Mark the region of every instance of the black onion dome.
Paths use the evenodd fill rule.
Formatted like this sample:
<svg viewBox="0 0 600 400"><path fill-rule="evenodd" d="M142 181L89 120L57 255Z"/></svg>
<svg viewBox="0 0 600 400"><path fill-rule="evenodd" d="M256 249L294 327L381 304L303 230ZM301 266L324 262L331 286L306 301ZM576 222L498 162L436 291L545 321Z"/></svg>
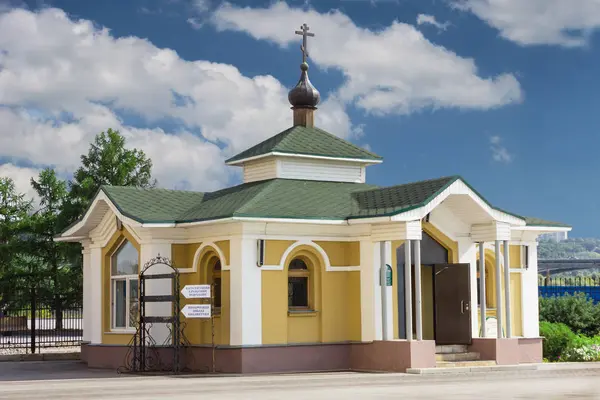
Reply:
<svg viewBox="0 0 600 400"><path fill-rule="evenodd" d="M320 100L320 93L311 83L308 76L308 64L304 62L301 66L302 73L297 85L289 92L288 97L290 103L293 107L304 108L302 107L311 108L316 107Z"/></svg>

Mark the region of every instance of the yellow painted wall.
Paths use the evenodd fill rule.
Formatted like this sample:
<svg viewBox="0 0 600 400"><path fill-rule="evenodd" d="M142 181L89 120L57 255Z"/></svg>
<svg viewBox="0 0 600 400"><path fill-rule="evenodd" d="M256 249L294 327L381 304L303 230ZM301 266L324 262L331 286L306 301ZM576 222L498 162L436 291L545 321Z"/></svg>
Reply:
<svg viewBox="0 0 600 400"><path fill-rule="evenodd" d="M125 239L130 241L140 255L140 246L130 233L125 228L119 232L115 232L107 244L102 250L102 280L103 284L102 297L102 344L127 345L132 338L133 334L111 333L111 257L118 249ZM140 263L138 260L138 268Z"/></svg>
<svg viewBox="0 0 600 400"><path fill-rule="evenodd" d="M521 280L522 278L521 273L510 273L511 307L511 317L512 322L511 329L513 336L522 336L522 293Z"/></svg>
<svg viewBox="0 0 600 400"><path fill-rule="evenodd" d="M360 340L361 329L360 302L360 271L326 271L324 261L318 251L310 246L304 245L296 248L286 259L282 270L262 270L262 310L263 344L333 342ZM297 257L302 258L309 266L312 292L310 298L311 312L288 312L287 268L290 261ZM332 266L354 266L360 264L359 243L337 242L318 242L328 256ZM284 253L295 242L287 241L267 241L265 247L266 253L264 262L268 265L278 265Z"/></svg>

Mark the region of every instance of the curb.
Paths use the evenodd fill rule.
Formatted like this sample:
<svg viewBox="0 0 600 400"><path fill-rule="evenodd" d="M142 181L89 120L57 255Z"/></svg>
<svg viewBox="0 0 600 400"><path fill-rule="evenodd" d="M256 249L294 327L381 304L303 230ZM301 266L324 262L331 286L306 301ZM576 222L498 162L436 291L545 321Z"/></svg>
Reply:
<svg viewBox="0 0 600 400"><path fill-rule="evenodd" d="M571 363L553 363L531 364L507 365L485 366L461 367L415 368L407 369L406 373L414 375L440 375L474 373L497 372L524 371L558 371L581 370L600 370L600 362L575 362Z"/></svg>
<svg viewBox="0 0 600 400"><path fill-rule="evenodd" d="M64 361L68 360L73 361L77 361L81 360L81 352L70 352L68 353L54 353L32 354L24 354L4 355L0 355L0 362L8 362L31 361Z"/></svg>

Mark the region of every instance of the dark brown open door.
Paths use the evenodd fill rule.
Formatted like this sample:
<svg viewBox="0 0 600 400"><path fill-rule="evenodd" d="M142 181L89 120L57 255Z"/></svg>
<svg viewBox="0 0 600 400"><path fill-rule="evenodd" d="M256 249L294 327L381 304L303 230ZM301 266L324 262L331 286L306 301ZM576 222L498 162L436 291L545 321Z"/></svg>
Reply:
<svg viewBox="0 0 600 400"><path fill-rule="evenodd" d="M471 344L472 340L470 302L470 264L439 264L434 266L435 320L435 334L436 344L444 345L455 344Z"/></svg>

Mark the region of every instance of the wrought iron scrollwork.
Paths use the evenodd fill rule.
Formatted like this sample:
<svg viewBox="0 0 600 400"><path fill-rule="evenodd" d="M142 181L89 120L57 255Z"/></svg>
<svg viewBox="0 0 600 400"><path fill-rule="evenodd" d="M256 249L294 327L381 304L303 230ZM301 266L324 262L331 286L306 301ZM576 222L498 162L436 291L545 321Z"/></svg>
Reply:
<svg viewBox="0 0 600 400"><path fill-rule="evenodd" d="M190 360L185 357L190 355L189 349L190 344L185 335L186 323L181 321L180 313L181 309L179 293L180 293L180 278L178 269L173 266L170 259L159 255L145 263L139 275L139 308L138 317L134 324L136 331L130 342L124 361L124 365L118 368L117 373L169 373L178 374L186 370L186 366L190 364ZM151 279L171 279L171 294L158 295L154 293L150 296L146 296L146 281ZM172 307L171 317L159 317L146 315L146 302L163 302L167 299L171 301ZM163 323L167 326L169 333L163 343L157 344L152 334L152 329L155 323ZM166 266L170 269L168 273L150 274L149 271L154 267L160 265ZM172 362L167 362L168 358L165 353L172 350Z"/></svg>

